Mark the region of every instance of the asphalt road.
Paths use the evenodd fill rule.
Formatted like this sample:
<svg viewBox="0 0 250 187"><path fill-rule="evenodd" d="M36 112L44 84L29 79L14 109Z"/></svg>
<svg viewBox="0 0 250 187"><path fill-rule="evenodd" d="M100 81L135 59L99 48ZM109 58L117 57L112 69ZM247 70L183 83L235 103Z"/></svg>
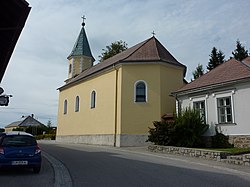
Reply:
<svg viewBox="0 0 250 187"><path fill-rule="evenodd" d="M41 170L39 174L34 174L32 169L18 169L12 170L14 169L9 169L1 170L0 173L0 187L53 187L54 183L54 171L51 165L51 163L49 163L47 159L43 158L42 159L42 166Z"/></svg>
<svg viewBox="0 0 250 187"><path fill-rule="evenodd" d="M40 143L42 150L53 158L56 163L56 170L68 170L61 175L65 175L65 178L69 178L72 180L66 185L58 185L61 186L69 186L80 187L84 186L99 187L105 186L110 187L122 187L155 186L159 187L164 186L175 187L187 187L191 186L198 187L250 187L250 167L242 167L220 163L213 161L206 161L198 159L189 158L170 155L163 155L147 152L145 148L117 148L97 146L89 146L81 144L70 144ZM64 167L60 166L61 163Z"/></svg>

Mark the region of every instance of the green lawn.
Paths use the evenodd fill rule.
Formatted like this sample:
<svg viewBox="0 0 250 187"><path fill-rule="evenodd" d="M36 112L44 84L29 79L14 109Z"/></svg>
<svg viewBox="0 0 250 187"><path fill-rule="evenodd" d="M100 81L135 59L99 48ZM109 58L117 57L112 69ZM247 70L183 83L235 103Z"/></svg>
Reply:
<svg viewBox="0 0 250 187"><path fill-rule="evenodd" d="M232 154L238 153L242 153L249 152L250 154L250 148L238 148L234 147L236 148L210 148L209 150L221 151L225 152L234 153Z"/></svg>

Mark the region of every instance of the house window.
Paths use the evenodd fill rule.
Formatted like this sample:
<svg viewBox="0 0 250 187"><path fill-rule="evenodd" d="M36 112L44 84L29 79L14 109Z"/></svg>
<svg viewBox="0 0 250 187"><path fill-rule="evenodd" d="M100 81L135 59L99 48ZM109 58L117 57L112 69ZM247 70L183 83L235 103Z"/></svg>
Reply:
<svg viewBox="0 0 250 187"><path fill-rule="evenodd" d="M91 108L95 108L96 104L96 92L94 91L92 91L91 96Z"/></svg>
<svg viewBox="0 0 250 187"><path fill-rule="evenodd" d="M193 103L193 108L198 111L199 111L200 116L203 122L206 123L206 119L205 106L205 101L204 100L202 101L198 101Z"/></svg>
<svg viewBox="0 0 250 187"><path fill-rule="evenodd" d="M137 83L136 81L135 88L135 102L146 102L147 98L147 94L146 96L147 91L147 87L145 82L143 81L138 81Z"/></svg>
<svg viewBox="0 0 250 187"><path fill-rule="evenodd" d="M78 112L79 110L79 96L77 96L75 102L75 112Z"/></svg>
<svg viewBox="0 0 250 187"><path fill-rule="evenodd" d="M67 100L64 100L64 114L67 114Z"/></svg>
<svg viewBox="0 0 250 187"><path fill-rule="evenodd" d="M219 124L220 123L231 123L233 122L232 117L232 112L231 97L224 97L222 98L218 98L217 101L218 117Z"/></svg>

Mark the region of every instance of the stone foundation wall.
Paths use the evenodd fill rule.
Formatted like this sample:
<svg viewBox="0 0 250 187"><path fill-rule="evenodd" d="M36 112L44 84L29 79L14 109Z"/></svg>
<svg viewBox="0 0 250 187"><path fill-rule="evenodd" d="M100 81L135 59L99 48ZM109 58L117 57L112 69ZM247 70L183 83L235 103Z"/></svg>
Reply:
<svg viewBox="0 0 250 187"><path fill-rule="evenodd" d="M187 148L183 147L164 146L163 146L152 145L148 146L149 151L154 152L159 152L169 154L181 155L186 156L200 158L210 160L214 160L218 161L222 158L226 157L225 153L224 152L216 151L212 151L200 149Z"/></svg>
<svg viewBox="0 0 250 187"><path fill-rule="evenodd" d="M186 156L199 158L204 159L218 161L233 164L239 165L250 166L250 154L246 154L234 156L224 152L218 151L198 149L189 148L181 147L166 146L150 145L149 147L148 145L148 150L152 152L156 152L160 153L171 154Z"/></svg>
<svg viewBox="0 0 250 187"><path fill-rule="evenodd" d="M250 135L243 135L233 136L229 135L229 142L232 144L234 144L234 147L245 148L250 148Z"/></svg>

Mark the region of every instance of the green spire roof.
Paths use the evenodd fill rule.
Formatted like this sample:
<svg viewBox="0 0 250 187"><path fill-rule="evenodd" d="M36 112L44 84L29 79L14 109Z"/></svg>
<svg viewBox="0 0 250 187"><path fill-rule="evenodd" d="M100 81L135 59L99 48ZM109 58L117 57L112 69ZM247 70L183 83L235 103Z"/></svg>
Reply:
<svg viewBox="0 0 250 187"><path fill-rule="evenodd" d="M92 58L92 62L96 61L95 60L93 56L92 55L89 44L87 38L86 33L84 28L85 24L83 21L82 26L80 33L74 46L72 50L72 51L68 57L69 58L75 56L85 56L90 57Z"/></svg>

